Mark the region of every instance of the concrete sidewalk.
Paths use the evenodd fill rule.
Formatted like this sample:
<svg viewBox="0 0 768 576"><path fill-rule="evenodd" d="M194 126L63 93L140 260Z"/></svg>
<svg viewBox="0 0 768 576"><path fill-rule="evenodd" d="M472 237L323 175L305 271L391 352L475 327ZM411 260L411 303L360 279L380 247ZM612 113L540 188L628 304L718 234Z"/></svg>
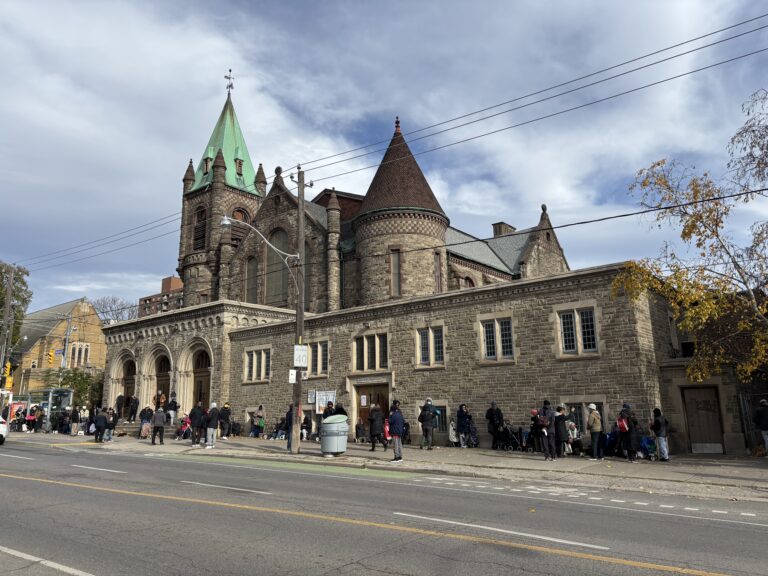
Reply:
<svg viewBox="0 0 768 576"><path fill-rule="evenodd" d="M404 462L391 464L392 450L383 451L380 446L372 453L368 444L349 444L346 454L331 458L322 456L319 442L302 442L300 455L287 454L286 441L272 441L243 437L219 440L213 450L192 448L189 441L177 442L169 438L163 446L151 446L149 441L125 436L116 438L112 443L96 445L87 436L69 437L57 435L13 433L8 441L32 442L60 445L78 444L104 450L148 453L193 454L204 457L210 455L324 464L345 467L393 469L434 474L533 482L560 483L620 490L768 502L768 459L764 458L683 455L674 457L669 463L642 461L637 464L629 464L622 460L610 458L600 462L591 461L586 457L568 457L546 463L541 455L517 452L501 452L484 449L464 449L439 446L430 451L407 445L403 451Z"/></svg>

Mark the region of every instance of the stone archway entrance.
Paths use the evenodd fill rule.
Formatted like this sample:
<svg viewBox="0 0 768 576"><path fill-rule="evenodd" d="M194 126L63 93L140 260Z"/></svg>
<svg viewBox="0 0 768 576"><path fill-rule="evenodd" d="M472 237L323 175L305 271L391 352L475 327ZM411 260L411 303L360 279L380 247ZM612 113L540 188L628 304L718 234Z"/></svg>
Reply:
<svg viewBox="0 0 768 576"><path fill-rule="evenodd" d="M170 400L171 370L171 364L170 360L167 356L163 355L158 357L155 361L156 387L155 394L165 396L166 402Z"/></svg>
<svg viewBox="0 0 768 576"><path fill-rule="evenodd" d="M194 367L193 374L193 405L200 401L204 407L208 406L211 400L210 387L211 371L210 373L211 362L210 357L207 352L203 350L199 350L194 355L193 363Z"/></svg>

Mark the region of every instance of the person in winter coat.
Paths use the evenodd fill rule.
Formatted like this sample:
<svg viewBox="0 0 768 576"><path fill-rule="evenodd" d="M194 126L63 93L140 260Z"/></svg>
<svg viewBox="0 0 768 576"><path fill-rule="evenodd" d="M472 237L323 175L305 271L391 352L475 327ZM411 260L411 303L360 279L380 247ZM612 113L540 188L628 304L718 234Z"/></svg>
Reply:
<svg viewBox="0 0 768 576"><path fill-rule="evenodd" d="M427 398L420 411L418 418L422 428L422 439L420 445L420 449L422 449L426 446L428 450L432 450L433 438L433 430L435 426L436 415L431 398Z"/></svg>
<svg viewBox="0 0 768 576"><path fill-rule="evenodd" d="M166 416L162 407L158 407L158 408L153 415L152 420L153 429L152 432L152 445L156 445L156 437L159 435L161 445L164 445L164 429L166 421Z"/></svg>
<svg viewBox="0 0 768 576"><path fill-rule="evenodd" d="M555 422L555 431L556 451L557 457L561 457L565 455L569 436L567 426L567 418L565 412L565 408L562 406L558 406L556 411Z"/></svg>
<svg viewBox="0 0 768 576"><path fill-rule="evenodd" d="M467 442L469 437L471 417L466 404L461 404L457 412L456 426L456 430L459 437L459 441L461 448L467 448Z"/></svg>
<svg viewBox="0 0 768 576"><path fill-rule="evenodd" d="M590 410L587 423L587 430L590 432L592 457L591 460L603 460L602 431L602 419L597 407L594 403L590 403L587 408Z"/></svg>
<svg viewBox="0 0 768 576"><path fill-rule="evenodd" d="M549 400L544 400L543 407L539 412L538 417L538 422L541 427L542 432L542 444L545 457L545 461L553 461L557 458L556 449L556 438L555 421L556 413L552 408Z"/></svg>
<svg viewBox="0 0 768 576"><path fill-rule="evenodd" d="M290 403L284 419L285 421L286 432L287 442L287 451L291 452L292 444L292 440L293 418L294 404Z"/></svg>
<svg viewBox="0 0 768 576"><path fill-rule="evenodd" d="M140 423L143 424L151 421L153 414L153 412L150 406L146 406L139 414Z"/></svg>
<svg viewBox="0 0 768 576"><path fill-rule="evenodd" d="M387 443L383 436L384 432L384 415L378 403L374 403L369 413L368 419L369 425L371 447L370 451L375 451L377 441L382 444L384 451L387 447Z"/></svg>
<svg viewBox="0 0 768 576"><path fill-rule="evenodd" d="M222 440L227 440L230 432L231 422L231 410L230 405L227 401L219 412L219 422L221 430L221 434L220 436Z"/></svg>
<svg viewBox="0 0 768 576"><path fill-rule="evenodd" d="M486 412L485 418L488 422L488 432L492 437L492 449L496 450L500 448L500 443L501 431L504 421L502 411L497 406L496 402L492 401L490 407Z"/></svg>
<svg viewBox="0 0 768 576"><path fill-rule="evenodd" d="M333 415L341 415L348 416L347 412L346 411L341 403L337 402L333 410Z"/></svg>
<svg viewBox="0 0 768 576"><path fill-rule="evenodd" d="M174 424L179 407L178 403L176 400L175 392L171 395L171 399L168 403L166 409L167 418L171 426L175 425Z"/></svg>
<svg viewBox="0 0 768 576"><path fill-rule="evenodd" d="M122 417L124 407L124 403L125 397L121 394L116 397L114 409L116 413L118 418Z"/></svg>
<svg viewBox="0 0 768 576"><path fill-rule="evenodd" d="M208 414L206 425L206 449L210 449L215 448L216 434L219 424L219 410L216 402L212 402Z"/></svg>
<svg viewBox="0 0 768 576"><path fill-rule="evenodd" d="M75 406L70 413L70 434L77 437L79 428L80 420L80 414L78 409Z"/></svg>
<svg viewBox="0 0 768 576"><path fill-rule="evenodd" d="M135 422L138 413L139 401L138 396L133 396L130 400L130 409L128 421L132 423Z"/></svg>
<svg viewBox="0 0 768 576"><path fill-rule="evenodd" d="M111 408L109 408L106 415L107 419L107 427L105 433L105 441L110 442L113 440L113 436L116 425L118 421L118 413Z"/></svg>
<svg viewBox="0 0 768 576"><path fill-rule="evenodd" d="M107 416L105 410L99 410L94 417L93 421L95 428L95 434L94 441L98 443L103 443L104 434L107 427Z"/></svg>
<svg viewBox="0 0 768 576"><path fill-rule="evenodd" d="M654 416L651 428L656 437L657 450L659 457L659 461L664 462L669 461L669 455L667 438L668 430L668 421L662 414L660 408L654 408L653 412Z"/></svg>
<svg viewBox="0 0 768 576"><path fill-rule="evenodd" d="M389 432L392 438L394 457L390 462L397 463L402 461L402 436L404 435L405 427L405 420L400 410L400 402L396 399L391 406L389 418Z"/></svg>
<svg viewBox="0 0 768 576"><path fill-rule="evenodd" d="M205 425L205 413L202 407L202 402L198 401L195 407L191 410L189 415L191 430L192 446L199 446L202 434L204 433Z"/></svg>
<svg viewBox="0 0 768 576"><path fill-rule="evenodd" d="M324 419L325 419L333 415L334 415L334 404L332 401L328 401L326 407L323 412L322 417Z"/></svg>
<svg viewBox="0 0 768 576"><path fill-rule="evenodd" d="M761 432L765 449L765 456L768 457L768 400L764 399L761 399L758 407L753 416L753 421L755 425Z"/></svg>
<svg viewBox="0 0 768 576"><path fill-rule="evenodd" d="M621 411L617 420L617 424L619 431L619 444L622 450L626 453L628 463L637 463L637 452L640 446L638 426L638 422L633 411L628 403L624 403Z"/></svg>

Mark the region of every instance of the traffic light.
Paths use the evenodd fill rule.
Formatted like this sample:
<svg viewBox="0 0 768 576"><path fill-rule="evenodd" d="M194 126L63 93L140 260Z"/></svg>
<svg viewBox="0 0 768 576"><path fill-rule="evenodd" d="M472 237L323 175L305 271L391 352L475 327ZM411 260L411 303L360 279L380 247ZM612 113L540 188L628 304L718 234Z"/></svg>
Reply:
<svg viewBox="0 0 768 576"><path fill-rule="evenodd" d="M47 357L46 355L48 365L50 366L53 365L55 354L54 350L52 349L47 352Z"/></svg>
<svg viewBox="0 0 768 576"><path fill-rule="evenodd" d="M2 375L6 377L11 375L11 363L12 362L8 361L4 364Z"/></svg>

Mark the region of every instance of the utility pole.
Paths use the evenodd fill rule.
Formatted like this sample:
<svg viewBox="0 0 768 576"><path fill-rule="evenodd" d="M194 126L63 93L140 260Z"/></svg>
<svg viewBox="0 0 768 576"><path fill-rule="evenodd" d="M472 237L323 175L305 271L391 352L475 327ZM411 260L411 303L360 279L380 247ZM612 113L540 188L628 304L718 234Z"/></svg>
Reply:
<svg viewBox="0 0 768 576"><path fill-rule="evenodd" d="M298 260L296 266L297 299L296 304L296 332L295 345L303 345L304 327L304 303L305 299L304 288L305 233L304 226L304 199L305 175L301 167L297 165L298 182L297 248ZM302 384L302 374L306 367L295 367L297 376L293 389L293 423L291 429L291 453L297 455L300 451L300 446L302 413L301 406Z"/></svg>
<svg viewBox="0 0 768 576"><path fill-rule="evenodd" d="M12 326L12 319L11 315L14 283L15 266L9 263L9 277L5 292L4 312L3 319L3 329L2 352L0 355L0 360L2 360L2 365L5 366L6 361L9 360L6 356L11 338Z"/></svg>

